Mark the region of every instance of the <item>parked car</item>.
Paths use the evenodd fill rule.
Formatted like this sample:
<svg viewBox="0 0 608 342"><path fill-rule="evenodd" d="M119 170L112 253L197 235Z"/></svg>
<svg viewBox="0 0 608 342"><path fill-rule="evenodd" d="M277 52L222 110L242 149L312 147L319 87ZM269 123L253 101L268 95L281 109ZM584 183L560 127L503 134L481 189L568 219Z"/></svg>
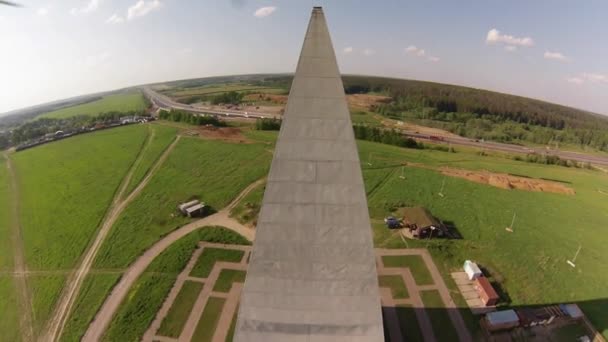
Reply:
<svg viewBox="0 0 608 342"><path fill-rule="evenodd" d="M402 226L402 224L400 220L394 217L390 216L384 219L385 224L386 224L389 229L394 229L401 228Z"/></svg>

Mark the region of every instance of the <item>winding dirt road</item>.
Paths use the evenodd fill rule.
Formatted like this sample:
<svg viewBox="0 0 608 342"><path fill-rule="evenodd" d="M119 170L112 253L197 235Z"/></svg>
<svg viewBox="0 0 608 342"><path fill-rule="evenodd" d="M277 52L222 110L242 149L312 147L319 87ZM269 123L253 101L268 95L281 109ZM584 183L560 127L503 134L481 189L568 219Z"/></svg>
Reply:
<svg viewBox="0 0 608 342"><path fill-rule="evenodd" d="M167 158L180 139L180 135L169 145L148 173L135 189L122 201L123 197L133 174L154 136L153 129L145 144L124 179L110 206L98 232L93 242L85 253L80 266L75 270L74 274L67 283L57 304L54 313L45 330L42 341L55 341L59 339L67 321L70 312L75 302L84 280L91 268L93 262L102 244L111 228L122 212L139 194Z"/></svg>
<svg viewBox="0 0 608 342"><path fill-rule="evenodd" d="M127 269L118 283L114 288L91 323L83 338L83 341L99 341L121 303L134 283L156 257L172 244L189 233L207 226L222 226L232 230L243 236L250 241L254 241L256 231L241 224L237 221L229 216L230 210L236 206L240 200L256 187L263 183L266 179L260 179L247 187L225 208L215 214L206 217L183 226L175 230L157 242L143 254Z"/></svg>

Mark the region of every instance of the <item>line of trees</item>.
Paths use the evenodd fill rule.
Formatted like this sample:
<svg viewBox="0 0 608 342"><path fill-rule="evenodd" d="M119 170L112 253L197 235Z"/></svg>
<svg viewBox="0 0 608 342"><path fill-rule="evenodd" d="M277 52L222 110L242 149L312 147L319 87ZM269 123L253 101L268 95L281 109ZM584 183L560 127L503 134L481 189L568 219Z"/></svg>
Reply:
<svg viewBox="0 0 608 342"><path fill-rule="evenodd" d="M176 110L167 111L161 110L159 113L159 118L165 120L177 122L182 122L187 123L193 125L210 125L218 127L225 127L227 122L221 120L214 116L199 115L195 115L186 111Z"/></svg>
<svg viewBox="0 0 608 342"><path fill-rule="evenodd" d="M279 131L282 123L282 120L273 118L258 118L260 119L256 119L255 125L255 129L257 130L270 131Z"/></svg>
<svg viewBox="0 0 608 342"><path fill-rule="evenodd" d="M411 138L403 136L402 134L394 130L385 130L365 125L353 125L354 134L356 139L371 141L376 142L408 148L413 148L420 149L425 147L422 144Z"/></svg>

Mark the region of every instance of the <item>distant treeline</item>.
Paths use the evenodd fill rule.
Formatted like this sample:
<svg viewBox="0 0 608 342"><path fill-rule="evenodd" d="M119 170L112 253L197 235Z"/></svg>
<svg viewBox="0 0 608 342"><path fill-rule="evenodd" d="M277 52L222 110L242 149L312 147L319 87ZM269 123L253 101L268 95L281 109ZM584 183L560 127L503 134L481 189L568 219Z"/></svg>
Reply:
<svg viewBox="0 0 608 342"><path fill-rule="evenodd" d="M419 119L421 124L442 128L465 137L510 142L519 140L543 144L558 143L569 143L608 151L608 117L576 109L527 98L471 88L427 82L381 78L348 76L344 77L345 91L350 92L382 92L394 98L391 103L376 105L374 111L388 117L399 119Z"/></svg>
<svg viewBox="0 0 608 342"><path fill-rule="evenodd" d="M146 115L145 111L118 112L109 112L100 114L96 116L89 116L83 115L60 119L54 118L41 118L33 121L29 121L14 129L5 145L0 147L4 148L12 145L16 145L42 137L47 134L59 131L69 132L79 130L83 127L88 127L100 123L117 122L121 117L130 116L141 116Z"/></svg>
<svg viewBox="0 0 608 342"><path fill-rule="evenodd" d="M167 111L161 110L159 114L159 118L165 120L177 122L182 122L194 125L210 125L218 127L222 127L226 126L226 121L221 120L214 116L196 115L191 113L179 110L175 110Z"/></svg>

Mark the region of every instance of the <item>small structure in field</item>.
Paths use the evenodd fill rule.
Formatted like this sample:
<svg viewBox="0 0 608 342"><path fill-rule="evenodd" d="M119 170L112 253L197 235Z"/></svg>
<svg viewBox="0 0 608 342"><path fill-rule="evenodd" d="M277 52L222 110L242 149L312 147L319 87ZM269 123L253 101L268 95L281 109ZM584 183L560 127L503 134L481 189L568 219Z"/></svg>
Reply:
<svg viewBox="0 0 608 342"><path fill-rule="evenodd" d="M486 277L481 276L475 279L475 287L479 295L482 302L485 306L493 306L497 304L500 298Z"/></svg>
<svg viewBox="0 0 608 342"><path fill-rule="evenodd" d="M420 207L407 207L402 209L404 218L403 223L404 227L409 230L412 236L418 238L433 237L431 236L442 237L447 235L447 228L429 212L426 208Z"/></svg>
<svg viewBox="0 0 608 342"><path fill-rule="evenodd" d="M483 320L482 323L488 331L493 332L493 331L506 330L514 328L519 326L519 318L517 314L514 310L506 310L502 311L499 311L488 313Z"/></svg>
<svg viewBox="0 0 608 342"><path fill-rule="evenodd" d="M478 278L483 276L483 274L477 264L469 260L466 260L463 266L463 268L469 280L474 280Z"/></svg>
<svg viewBox="0 0 608 342"><path fill-rule="evenodd" d="M206 208L204 203L202 203L198 200L193 200L188 202L180 204L178 208L183 215L190 217L194 217L199 216L203 214Z"/></svg>

